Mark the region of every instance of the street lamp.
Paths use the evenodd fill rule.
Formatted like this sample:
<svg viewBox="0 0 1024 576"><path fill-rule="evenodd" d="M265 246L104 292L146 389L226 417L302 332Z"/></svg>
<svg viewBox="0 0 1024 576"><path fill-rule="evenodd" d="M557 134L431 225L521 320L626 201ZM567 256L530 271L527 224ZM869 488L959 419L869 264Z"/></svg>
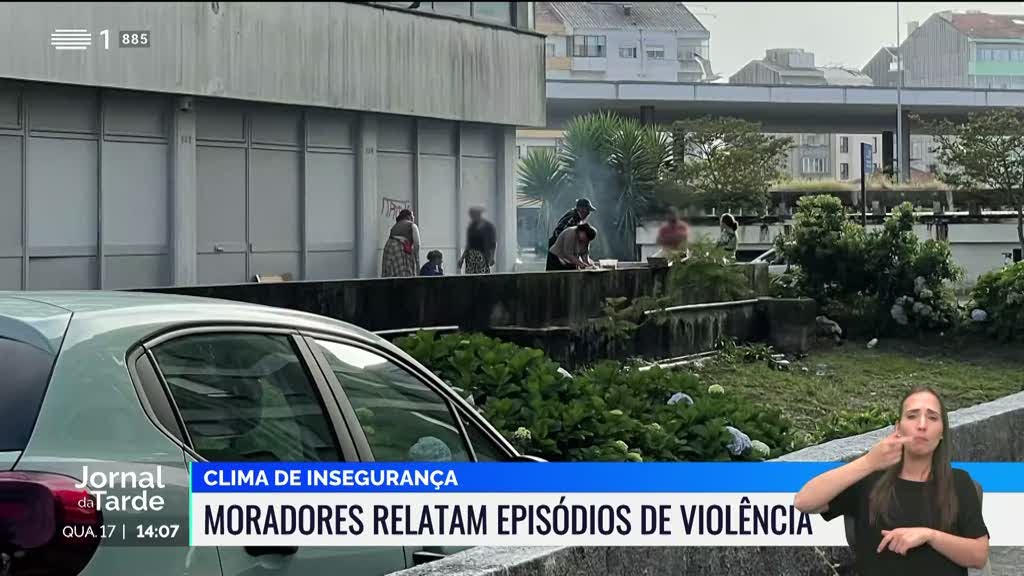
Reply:
<svg viewBox="0 0 1024 576"><path fill-rule="evenodd" d="M901 45L900 12L900 2L896 1L896 8L897 40L896 46L897 68L897 137L894 145L894 149L896 153L896 163L897 169L895 172L896 183L900 183L902 173L904 169L902 158L902 136L903 132L902 119L902 85L903 81L902 70L902 57L903 53ZM909 151L907 161L909 162Z"/></svg>

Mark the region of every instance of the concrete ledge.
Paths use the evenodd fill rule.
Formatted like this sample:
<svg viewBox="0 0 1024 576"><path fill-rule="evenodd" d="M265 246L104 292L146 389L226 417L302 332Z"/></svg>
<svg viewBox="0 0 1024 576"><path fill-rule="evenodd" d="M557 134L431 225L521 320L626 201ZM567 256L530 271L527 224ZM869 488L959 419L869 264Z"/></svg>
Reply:
<svg viewBox="0 0 1024 576"><path fill-rule="evenodd" d="M958 461L974 461L1017 462L1024 461L1024 391L989 402L954 411L949 414L951 440L953 444L953 460ZM836 440L788 454L777 459L781 461L850 461L865 453L880 440L893 431L893 425L860 435Z"/></svg>
<svg viewBox="0 0 1024 576"><path fill-rule="evenodd" d="M432 563L398 572L394 576L603 576L635 575L652 576L722 576L762 574L768 576L832 576L849 573L839 570L844 564L840 557L850 554L842 548L815 548L748 547L736 548L689 547L494 547L471 549Z"/></svg>
<svg viewBox="0 0 1024 576"><path fill-rule="evenodd" d="M473 548L433 563L396 573L402 576L577 576L604 575L685 576L833 576L854 574L852 550L844 547L815 548L805 547L677 547L640 548L628 547L585 548L581 547L513 548ZM1024 391L990 402L949 413L955 461L1024 461ZM892 430L892 426L879 430L815 446L781 457L779 461L848 461L861 455ZM992 549L993 568L1001 567L999 554L1008 556L1008 570L1020 569L1013 563L1020 552L1014 549ZM1004 574L1018 574L1016 570Z"/></svg>

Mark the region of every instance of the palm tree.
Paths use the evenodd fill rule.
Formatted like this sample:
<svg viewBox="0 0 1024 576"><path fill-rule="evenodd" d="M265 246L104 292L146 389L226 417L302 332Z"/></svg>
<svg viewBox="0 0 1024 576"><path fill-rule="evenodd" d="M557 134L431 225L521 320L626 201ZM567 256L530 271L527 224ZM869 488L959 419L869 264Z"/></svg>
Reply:
<svg viewBox="0 0 1024 576"><path fill-rule="evenodd" d="M633 260L636 256L636 230L654 197L655 187L666 166L669 155L669 146L666 136L652 127L643 125L634 119L625 119L620 121L611 141L611 152L609 161L616 175L617 198L615 205L615 222L619 244L617 252L620 259Z"/></svg>
<svg viewBox="0 0 1024 576"><path fill-rule="evenodd" d="M562 169L560 157L553 149L532 148L519 166L519 189L524 196L541 204L538 222L537 246L545 245L546 236L553 228L560 209L568 203L568 189L566 175Z"/></svg>
<svg viewBox="0 0 1024 576"><path fill-rule="evenodd" d="M614 254L612 234L613 210L611 206L614 173L609 164L612 138L620 121L618 116L605 112L600 112L573 118L566 127L562 152L562 166L573 195L588 198L598 205L599 210L592 218L599 233L592 251L595 256Z"/></svg>
<svg viewBox="0 0 1024 576"><path fill-rule="evenodd" d="M541 222L549 231L562 210L570 209L573 197L585 197L596 203L600 209L592 218L600 233L592 251L595 256L610 255L622 260L633 260L636 256L636 230L654 198L656 185L669 164L670 150L667 137L655 128L608 112L601 112L577 117L569 122L564 133L563 144L557 156L549 151L531 150L520 168L520 188L527 197L542 201Z"/></svg>

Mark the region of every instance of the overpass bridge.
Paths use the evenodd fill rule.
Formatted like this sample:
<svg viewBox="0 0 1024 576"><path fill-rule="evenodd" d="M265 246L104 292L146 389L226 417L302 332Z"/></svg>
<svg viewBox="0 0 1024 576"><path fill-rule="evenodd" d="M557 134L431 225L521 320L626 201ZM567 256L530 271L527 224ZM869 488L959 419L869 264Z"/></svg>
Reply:
<svg viewBox="0 0 1024 576"><path fill-rule="evenodd" d="M894 134L897 126L897 89L892 87L840 86L754 85L628 81L556 80L549 78L546 82L547 124L548 128L560 128L573 116L599 110L610 110L650 122L664 123L708 115L726 115L758 122L769 132L871 134L883 133L882 154L884 165L891 166ZM906 118L913 114L927 121L939 119L964 120L969 113L992 108L1024 108L1024 91L1014 90L955 88L915 88L902 88L901 100L905 119L901 157L910 150L910 132L921 133L925 127L913 124ZM909 162L900 162L900 166L909 166Z"/></svg>

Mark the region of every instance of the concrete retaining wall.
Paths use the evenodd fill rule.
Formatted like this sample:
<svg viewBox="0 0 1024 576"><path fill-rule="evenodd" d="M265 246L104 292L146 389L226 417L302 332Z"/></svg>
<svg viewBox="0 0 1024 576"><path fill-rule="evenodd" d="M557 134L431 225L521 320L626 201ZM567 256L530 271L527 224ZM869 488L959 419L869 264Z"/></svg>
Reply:
<svg viewBox="0 0 1024 576"><path fill-rule="evenodd" d="M599 316L606 298L621 297L634 298L656 294L664 281L665 269L637 268L583 272L546 272L465 276L425 277L168 287L149 289L144 291L191 295L269 305L314 313L342 320L372 331L411 329L424 327L455 326L467 329L485 329L492 326L512 326L531 327L580 325L589 319ZM768 289L767 265L741 265L756 295L765 295Z"/></svg>
<svg viewBox="0 0 1024 576"><path fill-rule="evenodd" d="M396 573L401 576L569 576L609 575L680 576L823 576L852 575L853 554L846 548L745 547L612 548L557 547L541 548L504 548L473 548L436 562ZM949 413L955 461L1024 461L1024 392L991 402ZM789 454L778 460L793 461L847 461L862 455L892 430L891 426L884 429L827 443ZM993 574L1015 574L1012 559L1020 552L1013 549L993 549L991 556ZM1010 558L1004 565L1000 563L1003 556Z"/></svg>
<svg viewBox="0 0 1024 576"><path fill-rule="evenodd" d="M721 337L731 337L743 341L759 341L764 339L764 324L758 299L680 306L669 309L659 322L652 320L642 325L631 335L611 335L600 328L591 325L573 326L551 326L536 328L505 326L492 328L488 333L502 340L533 348L543 349L546 354L565 368L574 370L601 360L621 360L633 357L640 357L660 359L671 358L712 350Z"/></svg>

